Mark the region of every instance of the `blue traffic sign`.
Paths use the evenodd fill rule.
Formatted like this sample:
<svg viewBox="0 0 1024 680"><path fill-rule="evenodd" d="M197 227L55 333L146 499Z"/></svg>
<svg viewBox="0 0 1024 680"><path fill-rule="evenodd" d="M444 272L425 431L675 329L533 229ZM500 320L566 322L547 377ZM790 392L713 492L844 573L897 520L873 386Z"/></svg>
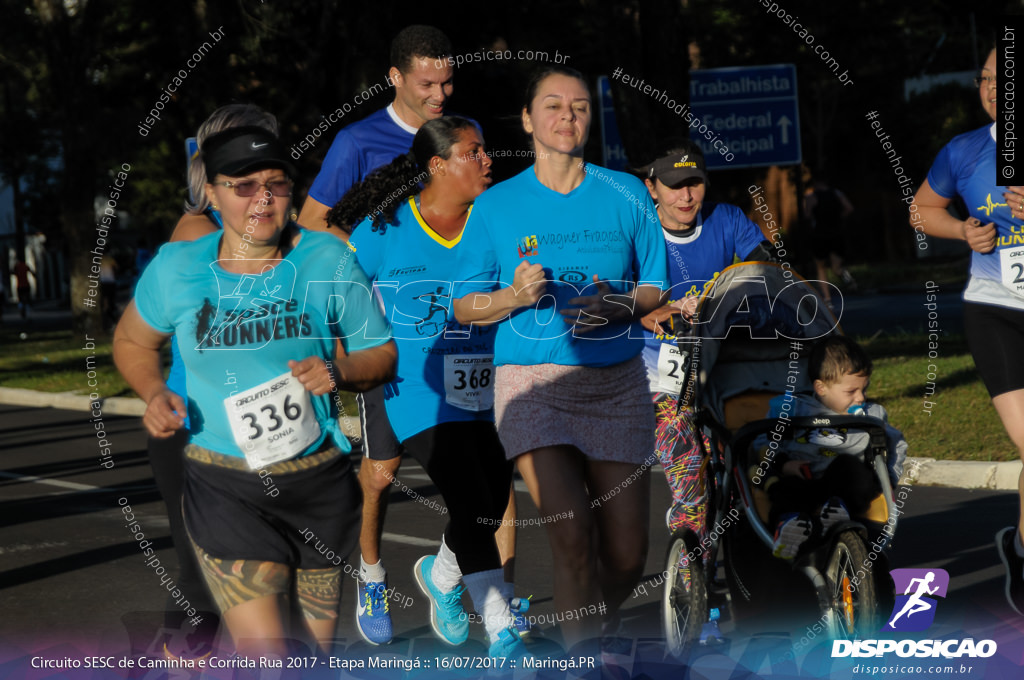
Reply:
<svg viewBox="0 0 1024 680"><path fill-rule="evenodd" d="M623 143L618 129L608 76L599 76L597 81L600 104L602 151L602 162L605 167L614 170L626 170L628 166L628 161Z"/></svg>
<svg viewBox="0 0 1024 680"><path fill-rule="evenodd" d="M796 71L792 63L766 66L698 70L690 71L690 138L702 147L708 169L733 169L762 166L799 164L802 160L800 139Z"/></svg>

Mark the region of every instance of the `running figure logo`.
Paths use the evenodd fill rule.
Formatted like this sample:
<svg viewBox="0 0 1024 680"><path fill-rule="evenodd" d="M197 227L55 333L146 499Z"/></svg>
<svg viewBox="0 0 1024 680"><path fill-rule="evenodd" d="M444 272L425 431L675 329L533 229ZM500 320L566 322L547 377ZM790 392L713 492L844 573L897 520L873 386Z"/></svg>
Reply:
<svg viewBox="0 0 1024 680"><path fill-rule="evenodd" d="M445 330L448 322L448 308L437 303L443 300L450 300L450 296L446 291L445 287L439 286L436 291L426 293L416 296L414 300L425 302L429 304L426 316L416 323L417 334L432 337L441 333ZM433 321L434 317L440 311L440 319Z"/></svg>
<svg viewBox="0 0 1024 680"><path fill-rule="evenodd" d="M946 597L949 580L948 571L937 569L897 569L890 572L894 580L897 593L904 593L897 596L890 618L883 631L898 631L909 632L925 630L933 624L936 608L937 600L928 596Z"/></svg>

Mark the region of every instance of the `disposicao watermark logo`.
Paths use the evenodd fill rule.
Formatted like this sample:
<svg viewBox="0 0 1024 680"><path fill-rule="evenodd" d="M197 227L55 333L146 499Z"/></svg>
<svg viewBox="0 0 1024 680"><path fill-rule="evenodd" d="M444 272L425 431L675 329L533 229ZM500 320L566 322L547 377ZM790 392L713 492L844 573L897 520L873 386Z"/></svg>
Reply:
<svg viewBox="0 0 1024 680"><path fill-rule="evenodd" d="M894 580L896 593L895 604L886 625L881 629L887 631L916 632L925 630L933 624L938 602L935 597L946 597L949 581L949 575L944 569L897 569L890 572Z"/></svg>
<svg viewBox="0 0 1024 680"><path fill-rule="evenodd" d="M890 572L894 581L896 595L895 603L886 623L880 630L884 632L916 632L925 630L933 625L939 598L946 598L949 582L949 573L942 569L930 568L926 569L897 569ZM892 652L901 657L934 657L955 658L959 657L984 658L993 656L997 650L996 642L988 639L976 641L971 638L962 639L927 639L917 640L905 639L833 640L831 657L881 657Z"/></svg>

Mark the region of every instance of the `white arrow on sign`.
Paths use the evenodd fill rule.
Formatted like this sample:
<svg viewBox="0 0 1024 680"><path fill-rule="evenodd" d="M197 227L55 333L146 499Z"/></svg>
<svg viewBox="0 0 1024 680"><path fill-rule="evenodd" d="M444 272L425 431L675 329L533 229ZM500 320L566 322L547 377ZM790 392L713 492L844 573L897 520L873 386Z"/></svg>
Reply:
<svg viewBox="0 0 1024 680"><path fill-rule="evenodd" d="M781 126L781 144L789 144L788 135L788 129L792 122L784 115L778 119L778 125Z"/></svg>

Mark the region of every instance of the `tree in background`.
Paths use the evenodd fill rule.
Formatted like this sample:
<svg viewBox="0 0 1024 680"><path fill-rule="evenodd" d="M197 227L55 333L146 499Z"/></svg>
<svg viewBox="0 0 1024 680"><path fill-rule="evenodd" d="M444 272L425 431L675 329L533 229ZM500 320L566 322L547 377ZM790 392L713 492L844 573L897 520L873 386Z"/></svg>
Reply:
<svg viewBox="0 0 1024 680"><path fill-rule="evenodd" d="M803 0L787 0L785 11L796 17L848 72L856 84L843 87L810 46L759 2L698 0L597 3L590 0L552 0L502 4L397 2L373 3L224 0L169 0L159 3L125 3L112 0L0 0L6 23L0 58L4 66L0 92L0 175L16 190L14 222L40 229L67 254L75 329L99 333L98 309L84 305L97 233L94 203L108 201L112 181L124 163L132 167L126 189L117 196L117 214L131 214L131 224L116 224L107 248L130 248L142 235L154 246L165 238L180 215L185 194L183 141L214 108L235 101L249 101L277 114L289 145L307 136L333 111L385 78L393 33L409 23L434 23L451 36L457 53L468 53L501 40L512 49L556 50L591 81L619 67L670 93L678 103L688 102L690 54L706 68L792 62L798 69L803 150L809 164L824 168L856 205L857 243L873 249L850 253L878 258L876 244L885 244L885 258L908 256L910 234L894 180L863 115L877 109L916 184L921 182L934 153L934 139L949 139L951 129L969 130L976 103L970 93L903 102L904 78L972 67L972 49L986 50L993 36L989 22L1016 6L1008 0L980 0L972 5L979 25L973 40L968 9L948 0L911 4L858 0L827 4ZM538 64L489 62L460 68L451 110L478 118L490 145L526 149L518 121L526 78ZM642 163L663 140L686 133L686 122L654 99L612 80L619 125L631 162ZM384 88L316 138L312 150L300 154L296 200L301 200L337 130L383 106L393 95ZM769 176L761 169L716 173L716 196L746 205L746 186ZM163 105L147 136L138 131L170 82L203 43L215 42ZM521 157L495 166L506 177L530 161ZM774 172L780 203L793 181ZM599 159L599 135L596 127L586 157ZM221 30L223 38L212 42L209 34Z"/></svg>

